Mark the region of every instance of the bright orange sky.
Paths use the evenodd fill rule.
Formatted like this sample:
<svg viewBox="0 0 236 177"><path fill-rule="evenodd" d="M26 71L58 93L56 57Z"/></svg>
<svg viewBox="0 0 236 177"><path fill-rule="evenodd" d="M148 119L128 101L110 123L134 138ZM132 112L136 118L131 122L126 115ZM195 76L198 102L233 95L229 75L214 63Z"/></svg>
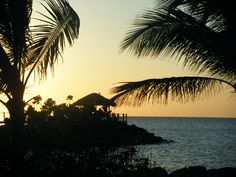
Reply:
<svg viewBox="0 0 236 177"><path fill-rule="evenodd" d="M100 93L104 96L108 98L112 97L109 90L119 82L126 81L136 81L145 79L166 77L188 75L193 75L193 73L183 69L181 65L164 58L157 60L147 58L139 59L128 52L120 53L119 45L132 23L134 18L145 9L152 8L156 0L79 0L68 0L80 17L81 21L81 26L79 38L72 47L67 47L63 55L64 61L60 61L56 67L55 74L52 78L50 71L47 80L41 83L37 82L31 82L26 92L26 99L39 94L45 99L51 97L58 103L66 102L66 97L73 94L74 101L92 92ZM139 108L127 107L116 108L114 111L120 113L128 113L128 115L151 116L177 116L212 117L236 117L236 95L232 93L233 90L228 89L220 94L207 100L198 101L193 103L183 104L172 102L165 106L161 105L147 105ZM35 10L40 10L39 3L35 0L34 2Z"/></svg>

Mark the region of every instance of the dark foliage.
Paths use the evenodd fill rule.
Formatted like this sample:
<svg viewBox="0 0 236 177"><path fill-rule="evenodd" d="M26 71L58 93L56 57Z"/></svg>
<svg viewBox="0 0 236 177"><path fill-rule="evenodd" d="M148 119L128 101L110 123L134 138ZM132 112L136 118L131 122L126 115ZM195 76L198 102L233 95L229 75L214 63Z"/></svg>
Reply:
<svg viewBox="0 0 236 177"><path fill-rule="evenodd" d="M106 112L90 107L86 107L78 108L74 106L65 104L55 105L52 99L48 99L42 107L41 111L36 111L31 105L27 111L27 122L24 127L24 161L23 170L24 174L40 176L60 175L73 176L77 175L86 176L121 176L128 173L135 173L135 171L143 169L148 169L149 162L148 159L136 157L136 151L133 146L138 144L157 143L168 142L159 137L157 137L143 129L135 126L131 126L121 121L110 112ZM6 174L11 175L11 164L9 160L13 153L14 149L12 145L11 121L7 120L5 125L0 127L0 169ZM54 104L47 104L49 101ZM46 107L45 104L50 106Z"/></svg>

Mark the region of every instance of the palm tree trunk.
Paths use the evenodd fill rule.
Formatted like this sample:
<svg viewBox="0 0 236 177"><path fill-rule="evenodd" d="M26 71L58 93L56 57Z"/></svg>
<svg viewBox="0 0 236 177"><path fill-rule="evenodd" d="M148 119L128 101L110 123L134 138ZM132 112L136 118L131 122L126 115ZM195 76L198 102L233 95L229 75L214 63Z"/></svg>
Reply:
<svg viewBox="0 0 236 177"><path fill-rule="evenodd" d="M24 170L24 159L25 151L24 144L25 146L24 139L24 125L25 117L24 110L23 93L21 92L16 93L18 94L13 94L13 98L12 99L8 101L8 110L10 115L12 132L12 142L11 146L12 146L10 157L11 155L10 161L11 159L12 171L15 175L23 174L22 173Z"/></svg>
<svg viewBox="0 0 236 177"><path fill-rule="evenodd" d="M12 169L14 173L18 174L24 170L24 157L25 153L24 142L24 112L21 110L19 109L13 112L13 114L14 114L12 118L12 147L14 148L12 152L11 160L12 165Z"/></svg>

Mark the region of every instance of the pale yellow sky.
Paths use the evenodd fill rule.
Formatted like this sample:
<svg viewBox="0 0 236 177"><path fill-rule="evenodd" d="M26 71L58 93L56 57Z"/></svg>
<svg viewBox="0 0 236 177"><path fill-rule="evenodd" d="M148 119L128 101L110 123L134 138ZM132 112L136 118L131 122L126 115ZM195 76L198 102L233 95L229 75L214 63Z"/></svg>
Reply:
<svg viewBox="0 0 236 177"><path fill-rule="evenodd" d="M45 99L50 97L54 99L58 104L66 101L66 98L69 94L74 96L74 101L92 92L100 93L104 96L109 98L113 96L110 93L110 89L116 85L116 83L124 81L136 81L145 79L186 75L192 75L193 73L183 69L181 65L170 61L166 57L161 60L155 60L147 58L143 59L137 59L137 57L127 53L120 53L119 45L131 25L133 19L145 9L154 7L155 0L78 0L68 0L80 17L81 21L80 35L79 38L72 47L67 47L63 55L64 61L60 61L56 67L54 78L49 71L48 79L42 83L36 82L31 82L26 92L26 99L39 94ZM187 104L183 104L172 102L165 106L160 104L156 105L147 105L139 108L127 107L116 108L114 111L120 113L127 113L128 115L153 116L177 116L212 117L236 117L236 97L229 88L218 95L209 99ZM35 0L35 10L40 10L38 2Z"/></svg>

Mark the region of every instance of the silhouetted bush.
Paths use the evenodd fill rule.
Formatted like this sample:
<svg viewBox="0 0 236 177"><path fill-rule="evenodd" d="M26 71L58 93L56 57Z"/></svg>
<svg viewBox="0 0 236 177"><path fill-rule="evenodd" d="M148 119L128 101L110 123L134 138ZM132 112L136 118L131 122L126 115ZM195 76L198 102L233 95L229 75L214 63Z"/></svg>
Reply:
<svg viewBox="0 0 236 177"><path fill-rule="evenodd" d="M36 111L32 106L27 111L27 122L24 128L24 135L23 140L25 156L24 157L24 175L35 176L52 176L56 175L75 176L123 176L137 173L141 174L141 170L147 170L149 165L148 159L138 158L135 149L132 145L165 142L161 137L157 137L143 129L135 126L128 125L114 117L108 112L86 108L79 108L69 105L63 104L59 105L51 104L40 111ZM0 127L0 170L7 175L11 175L11 164L9 159L15 159L11 156L14 149L11 140L11 121L7 121L6 125Z"/></svg>

